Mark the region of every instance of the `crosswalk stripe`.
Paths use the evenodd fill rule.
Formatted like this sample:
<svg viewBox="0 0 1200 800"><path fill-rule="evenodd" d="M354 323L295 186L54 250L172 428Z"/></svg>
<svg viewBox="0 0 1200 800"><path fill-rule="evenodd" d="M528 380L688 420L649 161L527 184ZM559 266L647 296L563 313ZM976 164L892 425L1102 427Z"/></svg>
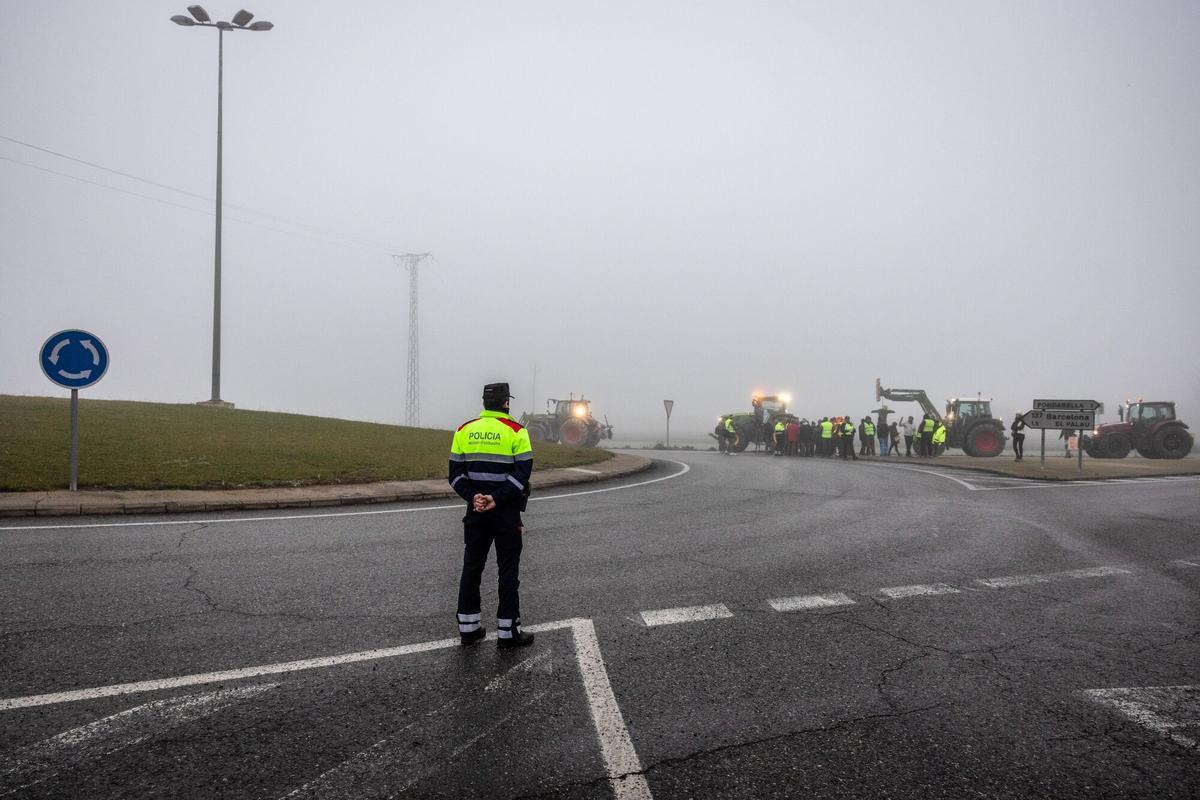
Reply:
<svg viewBox="0 0 1200 800"><path fill-rule="evenodd" d="M769 605L776 611L787 612L850 605L854 605L855 601L843 593L832 593L827 594L800 596L768 600Z"/></svg>

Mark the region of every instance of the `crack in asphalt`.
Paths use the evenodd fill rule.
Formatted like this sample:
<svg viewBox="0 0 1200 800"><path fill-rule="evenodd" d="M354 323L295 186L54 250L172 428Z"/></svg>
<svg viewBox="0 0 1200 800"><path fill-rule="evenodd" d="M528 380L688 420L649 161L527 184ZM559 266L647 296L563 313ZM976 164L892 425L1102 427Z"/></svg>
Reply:
<svg viewBox="0 0 1200 800"><path fill-rule="evenodd" d="M830 733L861 724L873 724L880 721L902 718L935 710L945 704L937 703L899 711L893 710L886 713L866 715L839 720L828 725L790 730L785 732L696 750L683 756L663 758L644 766L640 770L581 781L570 781L558 785L549 791L535 794L513 796L509 800L536 800L540 798L559 796L563 789L597 787L615 780L621 780L638 775L647 776L653 771L687 764L692 761L745 748L816 734Z"/></svg>

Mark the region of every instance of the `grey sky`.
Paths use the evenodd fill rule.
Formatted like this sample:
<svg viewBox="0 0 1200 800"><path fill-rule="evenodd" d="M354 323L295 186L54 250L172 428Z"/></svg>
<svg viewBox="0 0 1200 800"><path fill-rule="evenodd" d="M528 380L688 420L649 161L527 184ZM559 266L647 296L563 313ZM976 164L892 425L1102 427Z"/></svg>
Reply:
<svg viewBox="0 0 1200 800"><path fill-rule="evenodd" d="M433 251L422 284L422 424L448 427L476 409L480 384L507 377L525 407L536 362L538 398L584 391L627 438L659 431L664 397L676 400L673 433L702 437L722 411L748 409L751 390L791 391L798 413L863 413L874 407L873 382L927 388L935 398L984 392L1007 416L1036 396L1175 398L1186 418L1200 422L1198 211L1200 207L1200 5L1191 2L873 3L337 3L263 1L249 7L276 30L225 37L225 202L384 244L366 247L226 206L223 395L240 406L394 422L403 420L407 283L388 251ZM113 354L110 374L84 397L190 402L208 397L212 266L212 205L0 140L0 156L197 209L187 210L0 160L0 393L64 395L39 373L36 350L58 328L84 327L103 337ZM0 41L0 134L206 196L213 192L217 34L170 24L185 2L121 2L101 11L93 3L4 1ZM241 6L207 2L214 18L227 19Z"/></svg>

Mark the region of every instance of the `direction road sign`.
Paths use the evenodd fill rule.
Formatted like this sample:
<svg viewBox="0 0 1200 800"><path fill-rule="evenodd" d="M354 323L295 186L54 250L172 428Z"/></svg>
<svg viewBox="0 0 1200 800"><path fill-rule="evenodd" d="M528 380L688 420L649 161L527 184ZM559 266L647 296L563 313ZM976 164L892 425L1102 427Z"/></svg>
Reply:
<svg viewBox="0 0 1200 800"><path fill-rule="evenodd" d="M79 389L93 385L103 377L109 364L108 350L100 339L87 331L79 330L65 330L57 333L47 339L40 351L39 361L44 374L53 382L68 389Z"/></svg>
<svg viewBox="0 0 1200 800"><path fill-rule="evenodd" d="M1095 426L1095 412L1088 410L1084 411L1036 410L1030 411L1023 415L1024 422L1028 427L1038 429L1051 429L1090 430Z"/></svg>
<svg viewBox="0 0 1200 800"><path fill-rule="evenodd" d="M1032 408L1036 410L1062 410L1067 411L1076 410L1095 411L1101 408L1103 404L1097 401L1088 399L1034 399Z"/></svg>

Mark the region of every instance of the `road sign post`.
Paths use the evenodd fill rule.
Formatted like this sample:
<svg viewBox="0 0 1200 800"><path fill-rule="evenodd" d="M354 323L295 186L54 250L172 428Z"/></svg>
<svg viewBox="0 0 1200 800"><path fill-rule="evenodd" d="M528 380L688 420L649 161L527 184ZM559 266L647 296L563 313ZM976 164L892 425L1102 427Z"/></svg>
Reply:
<svg viewBox="0 0 1200 800"><path fill-rule="evenodd" d="M1034 399L1031 410L1022 416L1028 427L1039 428L1042 432L1042 445L1041 462L1043 470L1045 463L1045 429L1077 430L1078 469L1081 473L1083 469L1083 450L1082 445L1085 429L1090 431L1095 425L1095 413L1104 407L1101 402L1088 399Z"/></svg>
<svg viewBox="0 0 1200 800"><path fill-rule="evenodd" d="M71 390L69 462L69 491L77 491L78 457L78 390L93 385L103 377L109 365L108 350L100 339L86 331L73 329L61 331L48 338L42 347L39 356L40 366L47 378L58 385Z"/></svg>
<svg viewBox="0 0 1200 800"><path fill-rule="evenodd" d="M670 448L670 418L674 403L674 400L665 400L663 401L666 414L666 446Z"/></svg>

